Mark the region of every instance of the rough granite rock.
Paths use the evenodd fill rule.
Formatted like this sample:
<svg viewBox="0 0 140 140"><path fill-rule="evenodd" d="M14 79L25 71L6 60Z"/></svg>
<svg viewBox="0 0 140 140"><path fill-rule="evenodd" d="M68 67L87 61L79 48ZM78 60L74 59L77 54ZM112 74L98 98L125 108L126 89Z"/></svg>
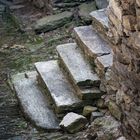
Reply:
<svg viewBox="0 0 140 140"><path fill-rule="evenodd" d="M74 133L84 128L87 123L87 120L84 116L76 114L76 113L71 112L67 114L63 119L59 125L61 126L59 127L63 127L62 128L70 133Z"/></svg>

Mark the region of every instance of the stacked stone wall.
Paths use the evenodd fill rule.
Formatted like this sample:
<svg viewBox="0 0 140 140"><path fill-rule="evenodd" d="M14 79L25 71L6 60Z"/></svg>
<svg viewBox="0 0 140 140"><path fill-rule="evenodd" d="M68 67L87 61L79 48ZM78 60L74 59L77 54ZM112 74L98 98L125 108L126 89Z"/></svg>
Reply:
<svg viewBox="0 0 140 140"><path fill-rule="evenodd" d="M109 34L113 41L113 43L112 47L114 56L113 57L113 65L110 72L111 76L111 79L109 79L107 87L108 95L109 99L108 106L112 115L122 123L122 128L125 135L129 140L140 140L140 0L110 0L108 11L109 23Z"/></svg>

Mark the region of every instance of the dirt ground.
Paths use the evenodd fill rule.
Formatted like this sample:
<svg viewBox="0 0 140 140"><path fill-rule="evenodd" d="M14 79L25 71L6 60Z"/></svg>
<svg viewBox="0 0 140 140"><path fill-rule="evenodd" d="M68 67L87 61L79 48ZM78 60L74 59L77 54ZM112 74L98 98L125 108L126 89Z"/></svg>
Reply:
<svg viewBox="0 0 140 140"><path fill-rule="evenodd" d="M27 121L24 119L23 115L20 111L19 105L15 94L10 90L8 83L10 76L15 73L28 70L33 70L34 68L33 63L39 61L46 61L52 59L56 59L57 55L55 49L58 44L69 42L73 42L72 36L72 30L74 26L77 26L73 20L70 24L58 29L44 34L37 35L30 29L30 24L34 22L39 18L45 15L46 13L39 11L37 11L33 8L26 4L25 8L14 11L14 13L20 22L22 24L16 24L9 20L8 20L5 15L4 19L0 19L0 140L7 140L5 139L14 140L36 140L51 139L49 140L55 139L58 137L64 137L64 135L58 132L54 133L48 133L42 130L38 130Z"/></svg>

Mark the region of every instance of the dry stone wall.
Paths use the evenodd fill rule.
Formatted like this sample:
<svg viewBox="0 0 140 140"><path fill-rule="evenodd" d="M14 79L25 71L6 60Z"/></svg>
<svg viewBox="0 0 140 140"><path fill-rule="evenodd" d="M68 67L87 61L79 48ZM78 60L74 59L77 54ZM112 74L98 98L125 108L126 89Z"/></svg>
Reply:
<svg viewBox="0 0 140 140"><path fill-rule="evenodd" d="M108 106L110 111L115 118L122 122L122 125L123 131L126 137L130 140L140 140L140 0L110 0L108 11L109 21L110 30L109 31L109 36L112 38L113 42L112 48L114 53L113 60L113 65L111 71L109 71L110 75L110 78L108 78L107 89L108 95L106 101L108 100Z"/></svg>

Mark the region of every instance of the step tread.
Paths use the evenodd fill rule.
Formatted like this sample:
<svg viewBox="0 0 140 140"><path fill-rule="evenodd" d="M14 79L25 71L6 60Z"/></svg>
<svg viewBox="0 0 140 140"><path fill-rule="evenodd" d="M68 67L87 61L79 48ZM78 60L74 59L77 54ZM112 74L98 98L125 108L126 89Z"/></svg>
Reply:
<svg viewBox="0 0 140 140"><path fill-rule="evenodd" d="M57 119L55 115L51 109L49 107L48 102L45 95L40 91L37 85L36 80L37 72L33 71L31 72L26 72L26 76L25 77L25 73L20 73L13 76L12 77L12 82L14 86L15 90L17 94L18 99L19 99L24 112L35 124L35 125L44 129L53 130L59 129L59 124Z"/></svg>
<svg viewBox="0 0 140 140"><path fill-rule="evenodd" d="M57 60L53 60L51 61L43 62L39 62L35 63L35 66L37 70L43 81L47 87L48 90L50 95L54 102L58 113L62 112L66 110L70 110L81 106L81 101L77 96L74 91L72 87L63 74L58 65L58 64Z"/></svg>
<svg viewBox="0 0 140 140"><path fill-rule="evenodd" d="M90 86L89 83L101 83L99 82L100 80L96 73L92 70L90 65L86 60L83 55L80 49L76 44L77 43L68 43L70 44L65 44L57 46L57 49L58 53L66 67L67 71L68 70L75 82L75 84L79 85L80 86L81 84L87 87ZM88 81L90 82L87 82Z"/></svg>
<svg viewBox="0 0 140 140"><path fill-rule="evenodd" d="M102 9L91 12L90 15L92 18L94 22L98 23L103 26L106 30L108 30L109 26L108 22L109 24L109 20L106 12L107 12L107 11L106 7L105 9Z"/></svg>
<svg viewBox="0 0 140 140"><path fill-rule="evenodd" d="M82 26L74 28L76 39L79 45L82 49L85 49L83 50L89 54L86 54L92 57L95 58L99 56L106 55L104 54L108 54L112 51L111 50L109 47L108 43L101 38L93 29L92 26Z"/></svg>

